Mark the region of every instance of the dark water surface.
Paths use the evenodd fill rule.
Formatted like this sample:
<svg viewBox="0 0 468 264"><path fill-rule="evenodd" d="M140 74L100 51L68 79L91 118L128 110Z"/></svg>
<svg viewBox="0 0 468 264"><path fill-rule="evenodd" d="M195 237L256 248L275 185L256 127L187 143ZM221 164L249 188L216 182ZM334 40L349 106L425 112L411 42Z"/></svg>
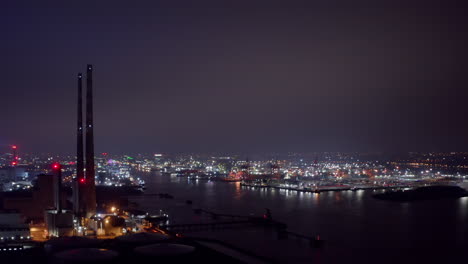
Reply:
<svg viewBox="0 0 468 264"><path fill-rule="evenodd" d="M312 236L318 234L326 241L326 246L320 250L312 249L306 242L291 238L279 241L274 233L251 229L209 232L201 232L190 235L216 238L249 249L282 262L327 263L336 263L346 261L365 263L418 262L435 262L445 261L449 263L458 260L468 260L468 213L468 197L452 200L423 201L410 203L399 203L377 200L372 198L373 191L362 191L326 192L318 194L270 189L251 189L247 187L241 187L239 183L210 182L206 181L190 181L185 178L178 178L156 173L142 177L146 180L146 194L159 193L168 193L174 196L173 200L161 199L155 196L134 197L141 209L156 212L160 209L167 211L171 217L171 224L207 222L213 221L207 216L194 215L192 208L201 208L219 213L261 216L268 207L271 211L274 219L286 223L290 231ZM193 200L193 205L186 205L185 200Z"/></svg>

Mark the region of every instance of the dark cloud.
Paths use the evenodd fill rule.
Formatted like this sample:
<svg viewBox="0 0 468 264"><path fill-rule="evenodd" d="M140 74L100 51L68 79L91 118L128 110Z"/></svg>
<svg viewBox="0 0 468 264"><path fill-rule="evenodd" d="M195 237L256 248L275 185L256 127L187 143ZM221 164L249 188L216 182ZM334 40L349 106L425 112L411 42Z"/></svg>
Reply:
<svg viewBox="0 0 468 264"><path fill-rule="evenodd" d="M75 123L75 76L88 63L95 64L95 127L97 151L119 152L156 151L347 151L467 150L468 126L464 119L468 111L465 107L467 76L467 25L466 10L462 2L450 1L369 1L260 1L172 2L143 1L134 6L125 1L54 1L49 3L9 1L0 12L1 58L0 72L2 100L0 142L15 143L28 150L51 152L73 152Z"/></svg>

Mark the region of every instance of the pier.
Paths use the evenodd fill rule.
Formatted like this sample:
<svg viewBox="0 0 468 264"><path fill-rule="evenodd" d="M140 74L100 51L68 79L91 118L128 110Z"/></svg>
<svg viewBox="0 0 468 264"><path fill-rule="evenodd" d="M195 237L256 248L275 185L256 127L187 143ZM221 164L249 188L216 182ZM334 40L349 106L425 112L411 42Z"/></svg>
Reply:
<svg viewBox="0 0 468 264"><path fill-rule="evenodd" d="M250 225L253 223L247 220L245 221L239 221L217 222L210 223L192 224L179 224L175 225L159 226L159 228L165 230L169 232L186 232L193 231L212 230L219 229L230 228L238 226Z"/></svg>
<svg viewBox="0 0 468 264"><path fill-rule="evenodd" d="M258 189L265 188L270 188L274 189L294 191L301 192L311 192L315 193L335 191L347 191L370 190L390 190L406 188L410 188L410 186L403 185L399 186L368 186L356 187L348 186L338 187L328 186L313 188L306 188L290 187L270 185L266 185L241 182L241 186L245 187L260 188Z"/></svg>
<svg viewBox="0 0 468 264"><path fill-rule="evenodd" d="M207 223L164 225L162 225L154 228L162 231L165 233L170 233L176 236L180 236L179 232L184 232L182 233L210 230L221 230L230 228L243 227L248 226L270 228L277 233L277 238L282 240L290 237L294 237L297 239L302 239L308 241L312 247L317 248L322 247L324 242L318 235L313 236L292 232L287 230L287 224L272 219L268 216L268 212L262 217L257 217L216 213L202 209L194 209L194 213L199 214L203 213L211 215L212 219L229 218L233 220Z"/></svg>

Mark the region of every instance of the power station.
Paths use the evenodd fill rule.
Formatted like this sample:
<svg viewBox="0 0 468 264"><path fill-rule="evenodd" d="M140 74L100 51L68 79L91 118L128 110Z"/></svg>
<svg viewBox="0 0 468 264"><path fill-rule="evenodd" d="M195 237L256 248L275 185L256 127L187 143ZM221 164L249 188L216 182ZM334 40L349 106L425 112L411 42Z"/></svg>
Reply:
<svg viewBox="0 0 468 264"><path fill-rule="evenodd" d="M83 107L82 74L78 72L77 86L78 93L77 106L77 177L75 178L74 189L74 211L76 216L82 219L92 217L96 212L95 172L94 153L93 113L93 68L91 64L88 64L86 74L86 109L85 141L86 146L84 149L83 140L83 115L82 111Z"/></svg>
<svg viewBox="0 0 468 264"><path fill-rule="evenodd" d="M77 108L77 149L76 176L75 180L73 184L73 198L74 212L76 216L84 215L85 210L83 201L79 201L81 200L83 195L78 194L84 192L84 184L85 178L84 178L83 141L83 136L82 97L82 74L78 73L77 79L78 83Z"/></svg>
<svg viewBox="0 0 468 264"><path fill-rule="evenodd" d="M46 211L45 221L46 219L47 232L49 236L63 236L80 234L80 230L84 230L92 224L91 218L96 214L95 168L94 157L93 110L93 80L92 76L93 70L92 65L88 64L86 74L86 105L85 112L86 120L85 133L83 133L83 75L78 72L77 79L77 146L76 177L73 183L73 211L64 210L62 202L62 185L61 166L57 163L52 166L55 175L51 175L54 205L55 209ZM83 142L83 136L85 136L85 148Z"/></svg>

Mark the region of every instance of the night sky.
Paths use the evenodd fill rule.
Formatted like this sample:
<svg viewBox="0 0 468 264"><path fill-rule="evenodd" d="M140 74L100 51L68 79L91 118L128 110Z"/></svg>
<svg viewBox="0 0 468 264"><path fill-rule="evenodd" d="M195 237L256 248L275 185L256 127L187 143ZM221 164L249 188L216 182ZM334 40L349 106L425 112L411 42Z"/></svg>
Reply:
<svg viewBox="0 0 468 264"><path fill-rule="evenodd" d="M1 145L16 144L24 151L66 153L74 153L76 121L76 73L85 71L87 62L94 65L95 91L95 140L97 153L169 152L242 151L250 152L285 151L468 151L468 51L468 15L462 1L206 1L29 1L11 0L1 2L0 13Z"/></svg>

